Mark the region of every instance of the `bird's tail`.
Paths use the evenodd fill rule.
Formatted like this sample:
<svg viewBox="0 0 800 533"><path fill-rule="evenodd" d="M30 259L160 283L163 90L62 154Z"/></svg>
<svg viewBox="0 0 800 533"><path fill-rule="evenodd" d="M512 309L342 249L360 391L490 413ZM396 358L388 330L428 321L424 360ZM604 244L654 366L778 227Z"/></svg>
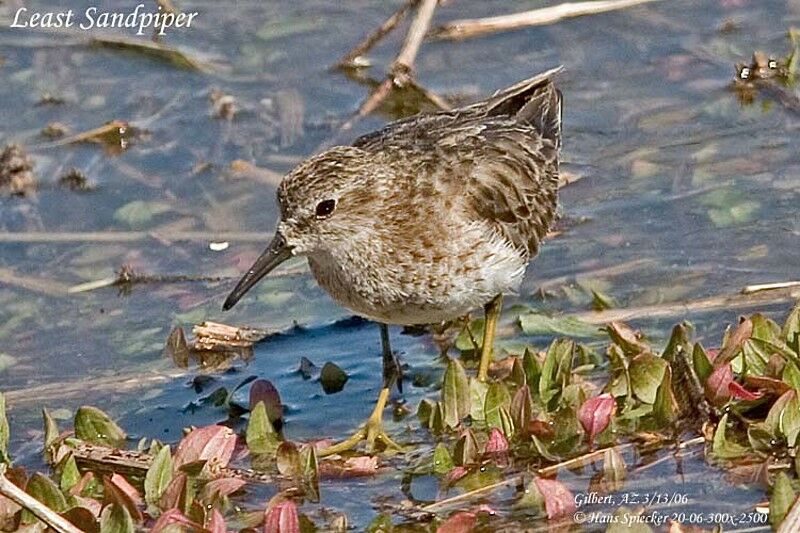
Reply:
<svg viewBox="0 0 800 533"><path fill-rule="evenodd" d="M560 66L520 82L508 88L498 91L483 104L487 106L487 115L504 115L516 117L519 122L533 126L539 131L544 138L552 140L559 148L561 144L562 101L562 94L553 84L551 77L562 71L564 67Z"/></svg>

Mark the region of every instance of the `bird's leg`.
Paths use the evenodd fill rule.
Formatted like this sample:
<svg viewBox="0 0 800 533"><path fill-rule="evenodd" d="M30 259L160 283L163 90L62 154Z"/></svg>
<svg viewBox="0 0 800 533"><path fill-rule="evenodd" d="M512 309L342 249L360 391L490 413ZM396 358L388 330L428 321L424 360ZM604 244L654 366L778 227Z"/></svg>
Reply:
<svg viewBox="0 0 800 533"><path fill-rule="evenodd" d="M501 314L502 304L502 294L499 294L484 306L485 317L483 341L481 349L481 356L477 379L482 382L486 382L488 378L488 371L490 363L492 359L493 346L497 323Z"/></svg>
<svg viewBox="0 0 800 533"><path fill-rule="evenodd" d="M381 323L380 328L382 350L383 366L383 387L391 390L393 383L397 384L398 391L402 394L402 369L398 358L395 353L391 350L388 325Z"/></svg>
<svg viewBox="0 0 800 533"><path fill-rule="evenodd" d="M383 428L383 413L390 395L390 387L384 387L381 391L378 400L372 413L363 427L358 430L353 436L337 444L333 445L318 452L318 455L322 457L335 454L354 449L361 441L366 440L368 449L370 451L374 450L376 441L381 441L385 447L397 450L402 450L402 447L393 441L385 432Z"/></svg>
<svg viewBox="0 0 800 533"><path fill-rule="evenodd" d="M401 446L394 442L386 433L383 428L383 412L389 399L392 386L397 379L399 389L402 378L400 366L390 348L388 326L380 323L383 361L383 387L372 413L363 426L350 438L322 450L317 455L322 456L327 456L354 449L360 442L365 440L369 451L374 450L376 442L381 441L386 448L402 450Z"/></svg>

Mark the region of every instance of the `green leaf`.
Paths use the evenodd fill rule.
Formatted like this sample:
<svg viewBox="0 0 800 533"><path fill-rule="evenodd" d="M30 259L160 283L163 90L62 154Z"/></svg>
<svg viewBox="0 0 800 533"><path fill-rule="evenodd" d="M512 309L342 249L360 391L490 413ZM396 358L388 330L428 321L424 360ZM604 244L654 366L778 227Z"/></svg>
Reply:
<svg viewBox="0 0 800 533"><path fill-rule="evenodd" d="M505 384L501 382L494 382L489 385L484 406L484 415L487 426L502 429L502 421L500 411L501 408L509 408L511 399L510 394Z"/></svg>
<svg viewBox="0 0 800 533"><path fill-rule="evenodd" d="M605 480L611 482L622 482L626 477L626 465L624 459L618 450L614 447L609 447L604 452L603 475Z"/></svg>
<svg viewBox="0 0 800 533"><path fill-rule="evenodd" d="M251 453L258 454L271 454L275 452L279 444L278 436L269 419L265 403L260 400L250 414L246 432L246 443Z"/></svg>
<svg viewBox="0 0 800 533"><path fill-rule="evenodd" d="M8 420L6 414L6 403L4 394L0 392L0 463L10 465L11 461L8 451L8 447L10 436L10 430Z"/></svg>
<svg viewBox="0 0 800 533"><path fill-rule="evenodd" d="M685 322L674 326L674 327L670 338L663 352L661 358L670 363L674 362L682 353L688 353L690 348L689 337L689 330L692 329L690 324Z"/></svg>
<svg viewBox="0 0 800 533"><path fill-rule="evenodd" d="M797 391L793 389L785 392L773 403L765 418L764 423L769 432L775 436L779 436L783 435L782 426L782 419L784 411L789 402L795 399L797 395Z"/></svg>
<svg viewBox="0 0 800 533"><path fill-rule="evenodd" d="M101 514L100 519L100 533L134 533L134 523L127 509L123 506L116 504L111 504L106 507Z"/></svg>
<svg viewBox="0 0 800 533"><path fill-rule="evenodd" d="M526 487L522 497L515 503L514 508L523 509L535 511L537 515L544 515L545 505L545 500L535 482L531 481Z"/></svg>
<svg viewBox="0 0 800 533"><path fill-rule="evenodd" d="M44 450L46 459L50 462L50 447L58 440L60 433L56 422L47 409L43 407L42 412L44 424Z"/></svg>
<svg viewBox="0 0 800 533"><path fill-rule="evenodd" d="M436 475L444 475L454 468L455 465L451 456L447 448L443 443L439 443L434 450L433 470Z"/></svg>
<svg viewBox="0 0 800 533"><path fill-rule="evenodd" d="M460 362L456 359L450 359L445 372L442 393L442 401L444 412L444 421L447 426L453 428L457 427L462 419L470 413L470 393L469 382L465 371Z"/></svg>
<svg viewBox="0 0 800 533"><path fill-rule="evenodd" d="M66 492L78 483L81 479L81 475L74 457L71 453L68 458L63 462L63 466L61 468L59 484L61 491Z"/></svg>
<svg viewBox="0 0 800 533"><path fill-rule="evenodd" d="M646 353L637 356L631 361L629 374L633 391L637 398L646 403L651 404L655 402L658 388L663 380L664 374L668 365L666 361L652 354Z"/></svg>
<svg viewBox="0 0 800 533"><path fill-rule="evenodd" d="M144 482L145 500L149 506L156 506L173 477L173 464L170 447L165 445L157 453L147 471Z"/></svg>
<svg viewBox="0 0 800 533"><path fill-rule="evenodd" d="M720 420L714 434L712 446L712 453L717 457L721 459L731 459L740 457L744 455L748 452L748 448L734 442L730 441L726 438L726 428L728 417L728 412Z"/></svg>
<svg viewBox="0 0 800 533"><path fill-rule="evenodd" d="M485 401L489 386L487 383L480 381L475 378L469 377L470 401L470 416L474 422L480 422L485 421L484 407Z"/></svg>
<svg viewBox="0 0 800 533"><path fill-rule="evenodd" d="M583 322L576 318L570 316L552 317L539 313L532 312L519 315L519 322L523 332L527 335L561 335L571 337L579 337L583 338L600 336L602 333L596 325Z"/></svg>
<svg viewBox="0 0 800 533"><path fill-rule="evenodd" d="M781 337L787 345L795 347L795 351L799 357L800 355L798 352L798 338L800 338L800 301L799 301L792 310L786 320L781 330Z"/></svg>
<svg viewBox="0 0 800 533"><path fill-rule="evenodd" d="M427 398L425 398L420 401L417 411L417 417L421 425L426 428L430 427L430 423L433 412L436 407L436 403L434 401Z"/></svg>
<svg viewBox="0 0 800 533"><path fill-rule="evenodd" d="M467 326L463 328L457 337L455 343L456 349L463 353L468 353L476 350L480 350L484 332L484 318L480 318L471 321Z"/></svg>
<svg viewBox="0 0 800 533"><path fill-rule="evenodd" d="M170 205L164 202L135 200L117 209L114 214L114 219L118 222L123 223L133 228L140 228L145 226L156 216L167 212L171 209Z"/></svg>
<svg viewBox="0 0 800 533"><path fill-rule="evenodd" d="M706 382L709 377L713 372L713 367L707 354L700 343L695 343L692 356L694 369L701 384Z"/></svg>
<svg viewBox="0 0 800 533"><path fill-rule="evenodd" d="M510 414L518 431L523 435L527 435L527 425L533 416L533 404L529 387L526 385L519 388L513 397L510 406Z"/></svg>
<svg viewBox="0 0 800 533"><path fill-rule="evenodd" d="M371 523L367 525L366 530L367 533L393 533L393 525L391 515L387 514L381 514L374 519Z"/></svg>
<svg viewBox="0 0 800 533"><path fill-rule="evenodd" d="M76 413L74 425L75 427L75 435L79 439L89 443L119 449L124 447L126 436L125 432L105 413L95 407L87 406L81 406Z"/></svg>
<svg viewBox="0 0 800 533"><path fill-rule="evenodd" d="M791 508L796 498L796 495L792 487L791 481L787 475L781 471L776 475L769 506L769 520L772 527L776 530L783 521Z"/></svg>
<svg viewBox="0 0 800 533"><path fill-rule="evenodd" d="M559 339L550 344L547 352L539 381L539 395L541 403L546 407L552 406L552 400L559 396L564 387L569 383L571 377L572 367L572 362L575 345L573 341L565 339Z"/></svg>
<svg viewBox="0 0 800 533"><path fill-rule="evenodd" d="M783 370L782 375L782 380L795 389L800 389L800 370L793 364L786 364Z"/></svg>
<svg viewBox="0 0 800 533"><path fill-rule="evenodd" d="M498 412L500 420L500 429L509 441L514 436L515 432L515 425L513 419L508 410L505 406L501 406Z"/></svg>
<svg viewBox="0 0 800 533"><path fill-rule="evenodd" d="M467 466L476 463L479 457L479 450L476 438L471 429L467 429L459 438L454 446L453 461L457 466Z"/></svg>
<svg viewBox="0 0 800 533"><path fill-rule="evenodd" d="M443 406L442 402L436 402L435 406L431 415L430 423L429 424L429 428L433 433L438 434L445 430L444 413Z"/></svg>
<svg viewBox="0 0 800 533"><path fill-rule="evenodd" d="M279 446L276 453L276 462L278 471L281 475L295 479L299 479L302 475L302 470L300 454L297 446L290 442L284 441Z"/></svg>
<svg viewBox="0 0 800 533"><path fill-rule="evenodd" d="M48 477L40 473L35 473L28 482L26 489L27 493L54 511L58 513L66 511L68 507L66 499L58 486ZM29 510L23 510L22 521L26 524L33 524L37 519Z"/></svg>
<svg viewBox="0 0 800 533"><path fill-rule="evenodd" d="M662 427L670 424L673 420L675 415L674 410L672 391L672 373L670 367L667 365L661 385L658 388L653 406L653 415L657 424Z"/></svg>
<svg viewBox="0 0 800 533"><path fill-rule="evenodd" d="M301 448L299 453L300 467L300 472L302 479L302 486L304 490L304 495L312 502L319 502L319 467L318 458L316 452L316 447L312 444L307 444Z"/></svg>
<svg viewBox="0 0 800 533"><path fill-rule="evenodd" d="M627 356L634 356L643 353L653 351L647 342L643 340L643 336L640 331L635 330L626 324L621 322L612 322L603 329L609 336L613 343L619 346Z"/></svg>
<svg viewBox="0 0 800 533"><path fill-rule="evenodd" d="M532 391L537 391L539 386L539 382L541 374L541 367L537 358L533 350L526 348L524 353L522 362L526 377L526 382Z"/></svg>

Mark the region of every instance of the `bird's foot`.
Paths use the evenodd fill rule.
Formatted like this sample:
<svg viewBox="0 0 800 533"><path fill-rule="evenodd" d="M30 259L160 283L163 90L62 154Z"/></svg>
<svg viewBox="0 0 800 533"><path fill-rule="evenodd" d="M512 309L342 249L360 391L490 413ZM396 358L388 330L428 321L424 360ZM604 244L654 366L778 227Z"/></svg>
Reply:
<svg viewBox="0 0 800 533"><path fill-rule="evenodd" d="M402 452L403 448L387 435L383 426L383 418L382 413L389 395L389 388L384 388L381 392L381 394L373 412L362 427L352 436L338 443L319 451L318 455L322 457L337 454L355 449L364 440L367 445L367 451L371 453L380 449L389 450L396 452ZM382 448L377 445L382 445Z"/></svg>

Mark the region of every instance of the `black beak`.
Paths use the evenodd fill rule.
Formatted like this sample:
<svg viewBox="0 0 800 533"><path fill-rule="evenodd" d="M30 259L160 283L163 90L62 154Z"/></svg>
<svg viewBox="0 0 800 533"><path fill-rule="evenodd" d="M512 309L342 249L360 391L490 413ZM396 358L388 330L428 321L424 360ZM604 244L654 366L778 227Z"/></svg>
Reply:
<svg viewBox="0 0 800 533"><path fill-rule="evenodd" d="M250 290L256 283L283 262L292 257L292 248L288 246L283 236L279 233L277 233L267 248L259 257L243 277L239 281L236 286L226 299L223 305L223 310L228 310L236 304L246 292Z"/></svg>

